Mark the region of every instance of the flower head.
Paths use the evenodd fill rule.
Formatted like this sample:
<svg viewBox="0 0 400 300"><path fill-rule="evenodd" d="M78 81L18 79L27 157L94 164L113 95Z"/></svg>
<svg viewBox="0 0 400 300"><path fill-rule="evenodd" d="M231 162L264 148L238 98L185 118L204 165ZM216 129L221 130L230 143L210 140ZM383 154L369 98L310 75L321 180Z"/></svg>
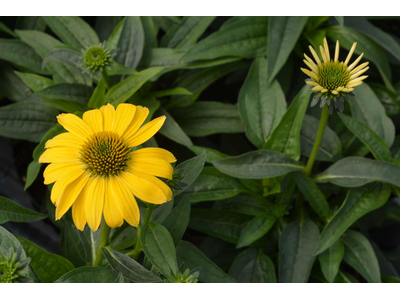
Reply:
<svg viewBox="0 0 400 300"><path fill-rule="evenodd" d="M159 178L172 179L173 173L172 163L176 161L175 157L168 151L160 148L152 147L133 150L151 138L162 126L166 118L165 116L157 118L141 127L150 112L147 108L124 103L119 105L116 109L110 104L103 107L85 112L82 119L73 114L62 114L57 117L59 122L68 132L60 134L47 142L45 146L47 150L40 156L39 163L50 163L44 171L45 184L54 183L51 193L51 200L56 206L56 220L60 219L72 205L72 214L75 226L82 231L87 223L92 230L97 230L103 214L107 224L113 228L121 226L125 219L131 226L137 226L140 218L139 208L135 196L148 203L161 204L172 199L172 190Z"/></svg>
<svg viewBox="0 0 400 300"><path fill-rule="evenodd" d="M357 65L363 57L363 53L353 62L349 65L352 56L356 47L357 43L354 43L345 61L339 63L339 52L340 48L339 41L336 42L335 57L331 59L329 50L326 38L324 40L324 47L320 46L320 50L322 61L311 45L309 47L315 62L304 53L305 58L304 63L311 69L300 68L304 73L310 77L305 83L312 86L312 91L315 93L310 106L314 106L320 101L321 109L326 103L331 114L333 111L333 105L342 112L344 108L344 100L348 100L348 96L353 91L355 87L362 84L363 80L369 76L361 76L369 69L367 61L357 67Z"/></svg>
<svg viewBox="0 0 400 300"><path fill-rule="evenodd" d="M82 58L83 63L81 65L85 72L86 71L94 73L98 71L102 72L104 68L111 64L113 57L115 54L107 48L106 43L105 43L94 46L89 47L81 51L83 55Z"/></svg>
<svg viewBox="0 0 400 300"><path fill-rule="evenodd" d="M14 248L10 248L5 258L0 252L0 283L24 283L31 282L34 280L29 277L29 264L32 259L28 258L22 259L23 248L20 246L15 253Z"/></svg>

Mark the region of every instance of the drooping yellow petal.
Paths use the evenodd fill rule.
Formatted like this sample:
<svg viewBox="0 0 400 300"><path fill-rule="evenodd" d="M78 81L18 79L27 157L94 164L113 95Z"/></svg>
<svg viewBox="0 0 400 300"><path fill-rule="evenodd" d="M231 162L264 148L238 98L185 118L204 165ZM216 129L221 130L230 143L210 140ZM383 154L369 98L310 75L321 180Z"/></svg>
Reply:
<svg viewBox="0 0 400 300"><path fill-rule="evenodd" d="M359 62L362 58L364 54L363 52L348 68L349 73Z"/></svg>
<svg viewBox="0 0 400 300"><path fill-rule="evenodd" d="M94 109L92 110L86 111L83 115L83 120L90 126L94 133L100 132L103 131L103 117L101 111L98 109Z"/></svg>
<svg viewBox="0 0 400 300"><path fill-rule="evenodd" d="M63 193L62 194L56 209L56 220L59 220L69 209L73 204L82 190L86 184L89 178L89 175L85 172L84 172L76 179L70 183L66 186Z"/></svg>
<svg viewBox="0 0 400 300"><path fill-rule="evenodd" d="M140 213L138 205L131 191L120 178L116 177L110 177L110 182L112 183L110 186L110 191L113 198L118 199L120 211L127 222L132 226L137 227L139 223L140 217Z"/></svg>
<svg viewBox="0 0 400 300"><path fill-rule="evenodd" d="M51 193L50 198L53 204L57 206L62 195L64 191L68 184L72 182L82 175L85 171L86 170L82 169L79 165L75 165L65 169L65 173L64 176L57 180L53 186Z"/></svg>
<svg viewBox="0 0 400 300"><path fill-rule="evenodd" d="M313 72L317 73L318 71L317 67L312 66L307 60L303 60L303 61Z"/></svg>
<svg viewBox="0 0 400 300"><path fill-rule="evenodd" d="M338 91L334 90L332 90L332 94L338 95L339 94Z"/></svg>
<svg viewBox="0 0 400 300"><path fill-rule="evenodd" d="M366 72L369 68L370 67L367 67L361 70L356 73L355 72L352 76L351 74L350 80L352 80L356 78Z"/></svg>
<svg viewBox="0 0 400 300"><path fill-rule="evenodd" d="M135 134L140 127L146 119L149 113L149 109L145 107L140 106L136 106L136 109L135 114L131 122L126 130L123 135L124 138L129 138L134 134Z"/></svg>
<svg viewBox="0 0 400 300"><path fill-rule="evenodd" d="M318 81L318 76L314 73L306 69L302 68L301 67L301 71L303 71L303 73L304 73L317 81Z"/></svg>
<svg viewBox="0 0 400 300"><path fill-rule="evenodd" d="M304 56L309 63L316 69L318 69L318 67L312 59L305 54L304 55Z"/></svg>
<svg viewBox="0 0 400 300"><path fill-rule="evenodd" d="M103 116L103 125L104 131L112 131L113 123L114 119L115 109L113 105L109 104L108 104L101 107L100 110Z"/></svg>
<svg viewBox="0 0 400 300"><path fill-rule="evenodd" d="M344 63L344 65L347 65L349 62L355 50L357 43L356 41L354 44L353 42L352 48L351 48L349 53Z"/></svg>
<svg viewBox="0 0 400 300"><path fill-rule="evenodd" d="M127 140L129 147L132 147L137 146L142 144L148 140L156 134L160 129L164 123L166 118L165 116L162 116L155 119L143 126L131 137Z"/></svg>
<svg viewBox="0 0 400 300"><path fill-rule="evenodd" d="M164 160L169 163L177 162L176 161L176 159L172 153L167 150L161 148L153 147L146 147L148 148L144 148L136 150L131 154L131 157L145 158L150 159L159 159Z"/></svg>
<svg viewBox="0 0 400 300"><path fill-rule="evenodd" d="M353 79L349 81L348 86L353 83L356 82L361 81L367 78L369 76L367 75L363 75L365 76L358 77Z"/></svg>
<svg viewBox="0 0 400 300"><path fill-rule="evenodd" d="M88 201L92 201L92 198L88 195L88 191L92 188L90 187L94 182L93 178L90 177L84 188L82 190L75 201L72 208L72 215L75 226L80 230L83 231L87 222L86 215L85 206L85 202Z"/></svg>
<svg viewBox="0 0 400 300"><path fill-rule="evenodd" d="M131 158L131 162L129 167L133 169L147 174L169 179L172 179L173 169L170 163L166 162L165 160L148 158L143 158L136 156L132 156Z"/></svg>
<svg viewBox="0 0 400 300"><path fill-rule="evenodd" d="M160 204L164 203L168 200L165 195L160 188L153 183L147 180L140 178L129 172L123 172L118 176L123 182L131 191L135 196L146 202L156 204Z"/></svg>
<svg viewBox="0 0 400 300"><path fill-rule="evenodd" d="M62 133L47 141L45 145L45 148L58 147L66 147L81 148L84 143L84 140L69 132L65 132L67 133Z"/></svg>
<svg viewBox="0 0 400 300"><path fill-rule="evenodd" d="M93 178L93 182L89 187L87 194L88 199L84 202L85 206L86 219L89 226L95 232L99 227L101 222L105 196L105 183L104 178L98 176Z"/></svg>
<svg viewBox="0 0 400 300"><path fill-rule="evenodd" d="M353 88L343 88L342 92L343 90L343 92L347 92L347 93L352 91L355 89Z"/></svg>
<svg viewBox="0 0 400 300"><path fill-rule="evenodd" d="M315 60L316 61L318 66L322 65L321 64L321 62L317 54L311 45L310 44L309 48Z"/></svg>
<svg viewBox="0 0 400 300"><path fill-rule="evenodd" d="M43 163L64 162L79 162L80 160L80 151L78 148L66 147L53 147L45 150L45 152L41 155L39 159L39 163Z"/></svg>
<svg viewBox="0 0 400 300"><path fill-rule="evenodd" d="M48 165L44 171L43 175L45 179L43 184L51 184L65 175L65 170L70 167L77 167L82 163L78 162L69 162L65 163L52 163ZM82 170L85 167L81 166Z"/></svg>
<svg viewBox="0 0 400 300"><path fill-rule="evenodd" d="M340 48L339 40L338 39L336 43L335 54L334 61L337 62L339 58L339 54Z"/></svg>
<svg viewBox="0 0 400 300"><path fill-rule="evenodd" d="M365 67L370 63L368 62L366 62L362 64L351 71L350 74L351 75L357 72Z"/></svg>
<svg viewBox="0 0 400 300"><path fill-rule="evenodd" d="M307 81L306 84L309 85L314 86L318 86L320 85L316 82L312 81Z"/></svg>
<svg viewBox="0 0 400 300"><path fill-rule="evenodd" d="M356 81L358 82L354 82L352 83L347 85L347 87L355 87L362 84L362 81Z"/></svg>
<svg viewBox="0 0 400 300"><path fill-rule="evenodd" d="M322 58L324 62L325 63L327 63L328 62L325 51L321 45L320 47L320 51Z"/></svg>
<svg viewBox="0 0 400 300"><path fill-rule="evenodd" d="M328 45L327 40L328 39L324 38L324 46L326 57L328 62L330 62L330 54Z"/></svg>
<svg viewBox="0 0 400 300"><path fill-rule="evenodd" d="M342 87L338 87L336 90L339 92L343 90L344 89L343 85Z"/></svg>
<svg viewBox="0 0 400 300"><path fill-rule="evenodd" d="M86 141L93 133L93 132L89 125L76 115L68 113L69 114L60 114L57 118L58 122L68 131Z"/></svg>
<svg viewBox="0 0 400 300"><path fill-rule="evenodd" d="M150 175L140 172L129 169L129 172L140 178L147 180L154 184L159 188L161 189L165 196L167 200L168 201L172 200L172 191L170 187L162 181L154 176Z"/></svg>
<svg viewBox="0 0 400 300"><path fill-rule="evenodd" d="M119 203L120 203L120 195L116 195L112 192L115 190L114 184L114 176L113 176L105 180L105 187L104 212L104 217L106 222L109 227L113 228L120 227L123 223L123 215L121 211Z"/></svg>
<svg viewBox="0 0 400 300"><path fill-rule="evenodd" d="M328 92L328 89L324 89L319 92L324 93Z"/></svg>
<svg viewBox="0 0 400 300"><path fill-rule="evenodd" d="M322 90L324 88L320 86L314 86L316 87L312 88L312 91L317 92Z"/></svg>
<svg viewBox="0 0 400 300"><path fill-rule="evenodd" d="M134 117L136 109L136 106L132 105L133 104L121 103L123 104L119 104L116 110L114 115L114 119L112 131L118 133L121 137L131 122Z"/></svg>

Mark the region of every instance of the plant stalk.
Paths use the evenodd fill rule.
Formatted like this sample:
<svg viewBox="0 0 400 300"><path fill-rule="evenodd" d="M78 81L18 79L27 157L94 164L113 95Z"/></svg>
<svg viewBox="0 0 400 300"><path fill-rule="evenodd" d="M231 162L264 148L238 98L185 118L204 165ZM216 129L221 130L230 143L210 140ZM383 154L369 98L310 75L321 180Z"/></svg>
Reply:
<svg viewBox="0 0 400 300"><path fill-rule="evenodd" d="M95 266L100 266L102 262L103 258L103 254L101 248L107 246L109 234L111 229L107 224L105 221L104 217L101 224L101 226L100 239L98 247L96 252L96 256L95 260L93 264Z"/></svg>
<svg viewBox="0 0 400 300"><path fill-rule="evenodd" d="M113 85L113 83L107 72L105 68L104 67L102 74L102 76L107 87L107 89L110 89Z"/></svg>
<svg viewBox="0 0 400 300"><path fill-rule="evenodd" d="M305 172L307 176L310 176L316 156L317 154L322 140L323 134L327 124L329 116L329 113L327 105L325 105L322 111L318 129L317 133L311 153L306 166Z"/></svg>

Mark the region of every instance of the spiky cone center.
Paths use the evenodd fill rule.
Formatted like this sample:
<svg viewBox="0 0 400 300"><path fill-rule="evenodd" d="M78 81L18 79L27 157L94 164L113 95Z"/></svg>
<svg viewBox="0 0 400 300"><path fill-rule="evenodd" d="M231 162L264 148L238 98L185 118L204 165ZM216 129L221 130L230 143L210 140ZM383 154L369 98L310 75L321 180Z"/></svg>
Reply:
<svg viewBox="0 0 400 300"><path fill-rule="evenodd" d="M83 63L86 68L92 70L93 72L96 71L102 71L104 67L108 66L111 62L112 58L112 56L108 50L102 45L97 45L99 46L93 46L86 49L83 56Z"/></svg>
<svg viewBox="0 0 400 300"><path fill-rule="evenodd" d="M100 176L104 177L115 176L124 171L130 158L129 154L132 149L128 147L117 133L104 131L94 134L83 146L81 150L81 160L87 165L86 170L91 173L92 176Z"/></svg>
<svg viewBox="0 0 400 300"><path fill-rule="evenodd" d="M16 274L16 267L15 267L10 263L6 261L2 261L4 262L0 262L0 283L10 283L14 282L15 279L18 278L18 274Z"/></svg>
<svg viewBox="0 0 400 300"><path fill-rule="evenodd" d="M324 63L319 67L318 72L318 84L325 89L327 89L327 95L338 96L331 92L337 91L338 88L346 86L350 80L350 75L347 66L345 66L343 62L327 62L329 63Z"/></svg>

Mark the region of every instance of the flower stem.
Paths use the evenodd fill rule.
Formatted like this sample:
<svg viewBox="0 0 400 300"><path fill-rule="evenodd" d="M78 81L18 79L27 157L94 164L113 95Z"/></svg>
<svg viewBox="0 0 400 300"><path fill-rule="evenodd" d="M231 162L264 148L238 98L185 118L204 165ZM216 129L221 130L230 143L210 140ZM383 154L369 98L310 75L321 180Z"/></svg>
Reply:
<svg viewBox="0 0 400 300"><path fill-rule="evenodd" d="M113 83L107 72L105 68L104 67L102 74L104 81L108 89L110 89L113 85Z"/></svg>
<svg viewBox="0 0 400 300"><path fill-rule="evenodd" d="M100 239L96 254L96 257L93 265L96 266L100 266L102 262L103 258L103 254L101 248L106 246L108 242L109 232L110 234L110 228L105 221L104 218L103 218L101 226Z"/></svg>
<svg viewBox="0 0 400 300"><path fill-rule="evenodd" d="M307 176L310 176L315 159L319 149L319 147L321 143L324 131L326 127L329 116L329 112L326 104L323 108L321 115L320 121L317 133L311 153L306 166L305 172Z"/></svg>
<svg viewBox="0 0 400 300"><path fill-rule="evenodd" d="M151 215L156 206L153 204L148 204L148 208L146 210L145 216L143 220L142 224L137 227L137 241L133 250L127 253L127 255L131 256L133 259L137 261L142 250L143 250L141 240L141 228L149 222Z"/></svg>

